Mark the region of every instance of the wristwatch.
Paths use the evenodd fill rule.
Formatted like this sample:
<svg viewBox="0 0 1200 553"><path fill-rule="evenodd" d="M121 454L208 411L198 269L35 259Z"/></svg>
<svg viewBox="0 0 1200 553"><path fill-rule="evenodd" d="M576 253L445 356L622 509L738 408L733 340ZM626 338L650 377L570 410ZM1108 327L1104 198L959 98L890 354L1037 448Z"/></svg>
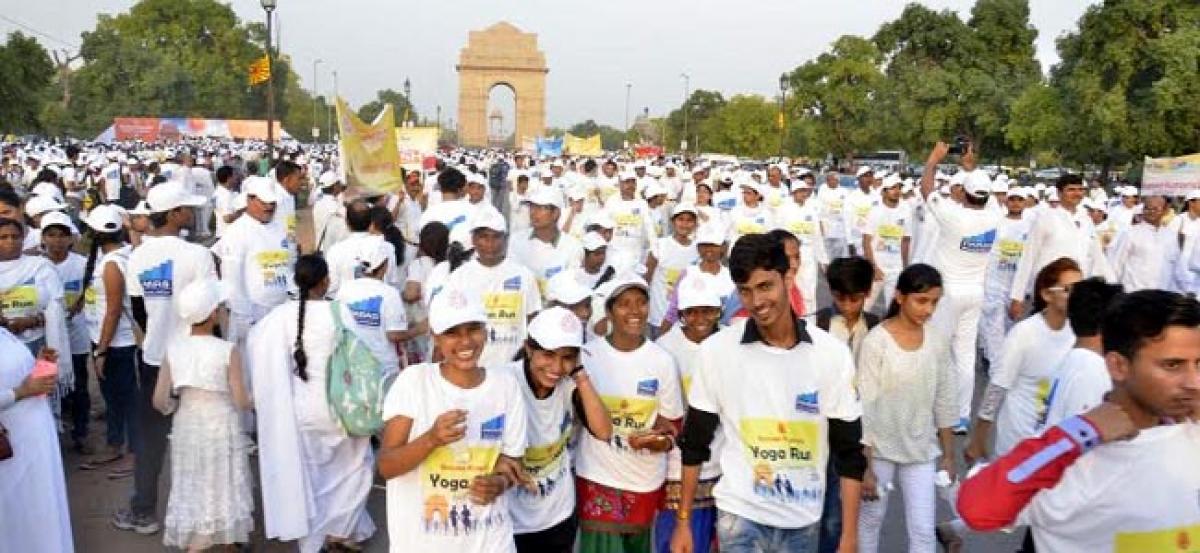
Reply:
<svg viewBox="0 0 1200 553"><path fill-rule="evenodd" d="M107 353L107 348L103 349L99 349L92 352L92 358L97 359L105 357Z"/></svg>

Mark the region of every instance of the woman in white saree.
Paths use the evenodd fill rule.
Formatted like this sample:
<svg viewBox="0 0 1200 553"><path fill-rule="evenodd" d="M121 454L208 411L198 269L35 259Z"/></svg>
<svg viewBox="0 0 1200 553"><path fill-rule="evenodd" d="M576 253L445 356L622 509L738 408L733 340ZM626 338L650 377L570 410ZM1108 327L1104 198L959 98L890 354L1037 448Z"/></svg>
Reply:
<svg viewBox="0 0 1200 553"><path fill-rule="evenodd" d="M246 342L246 358L252 375L254 402L257 414L260 471L266 537L283 541L299 540L300 553L315 553L328 544L330 550L354 550L374 533L375 527L365 508L373 477L373 456L368 438L350 438L333 418L326 402L327 363L337 341L330 303L323 299L329 285L327 264L320 256L308 255L298 258L294 276L302 299L279 305L252 328Z"/></svg>

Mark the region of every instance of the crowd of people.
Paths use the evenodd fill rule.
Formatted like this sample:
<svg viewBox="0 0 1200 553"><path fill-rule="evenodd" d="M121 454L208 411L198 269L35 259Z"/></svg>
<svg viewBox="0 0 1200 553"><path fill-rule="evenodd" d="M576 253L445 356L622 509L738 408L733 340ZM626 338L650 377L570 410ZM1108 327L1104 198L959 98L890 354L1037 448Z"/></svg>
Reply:
<svg viewBox="0 0 1200 553"><path fill-rule="evenodd" d="M261 145L197 140L173 144L3 144L0 192L0 437L0 525L0 551L73 551L62 449L81 455L80 469L130 483L131 500L112 515L111 525L190 552L250 543L256 533L308 552L358 551L377 534L366 500L377 482L385 488L389 550L400 552L878 552L891 491L901 487L909 552L962 551L969 533L1028 528L1022 551L1177 551L1200 541L1200 302L1200 189L1183 198L1143 197L1134 186L1105 187L1069 173L1050 183L1023 182L979 168L969 148L947 174L950 147L939 142L914 176L865 166L841 170L780 162L758 169L696 159L540 158L519 152L453 150L439 153L435 169L405 171L403 187L385 192L350 185L335 150L292 146L268 156ZM103 410L103 447L92 441L97 410ZM937 502L948 502L953 518L937 521Z"/></svg>

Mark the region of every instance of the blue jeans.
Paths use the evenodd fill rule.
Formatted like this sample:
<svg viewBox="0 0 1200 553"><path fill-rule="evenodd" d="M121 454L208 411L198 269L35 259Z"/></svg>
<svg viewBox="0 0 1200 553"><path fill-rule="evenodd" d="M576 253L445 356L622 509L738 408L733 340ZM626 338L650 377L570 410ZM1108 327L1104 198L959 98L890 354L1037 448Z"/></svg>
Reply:
<svg viewBox="0 0 1200 553"><path fill-rule="evenodd" d="M137 346L109 347L105 354L103 378L98 381L106 406L106 444L115 448L127 445L132 452L138 445L139 425L138 396L139 392L136 354Z"/></svg>
<svg viewBox="0 0 1200 553"><path fill-rule="evenodd" d="M819 553L836 553L840 542L842 527L842 521L840 487L840 479L831 460L827 466L827 481L825 491L822 517L820 521L819 540Z"/></svg>
<svg viewBox="0 0 1200 553"><path fill-rule="evenodd" d="M719 551L723 553L816 553L818 544L818 524L812 524L805 527L793 529L776 528L760 524L724 511L719 511L717 519L717 531Z"/></svg>

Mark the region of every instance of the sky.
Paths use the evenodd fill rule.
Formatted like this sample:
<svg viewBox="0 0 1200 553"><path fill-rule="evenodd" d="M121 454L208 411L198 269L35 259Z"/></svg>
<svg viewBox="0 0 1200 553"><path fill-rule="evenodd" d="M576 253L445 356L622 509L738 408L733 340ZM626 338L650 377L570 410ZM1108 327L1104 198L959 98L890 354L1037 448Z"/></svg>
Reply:
<svg viewBox="0 0 1200 553"><path fill-rule="evenodd" d="M305 87L312 89L314 61L318 59L316 85L320 94L332 94L334 69L338 74L338 92L353 106L367 102L382 88L401 90L406 77L412 82L412 99L420 115L433 119L440 104L444 125L456 115L458 77L454 67L470 32L506 20L524 31L536 33L548 66L546 104L547 125L563 128L588 119L622 128L626 121L626 83L630 86L630 118L648 107L651 115L662 115L683 103L685 73L691 89L717 90L727 97L737 94L777 95L779 75L819 55L844 33L870 37L880 25L899 16L906 2L899 0L818 1L814 0L606 0L587 2L536 0L443 0L439 1L335 0L278 0L278 26L282 28L282 50L291 57ZM0 13L0 36L17 29L35 36L49 49L77 49L81 32L94 28L97 14L127 12L134 0L43 0L12 3ZM1076 28L1076 21L1095 0L1030 0L1032 25L1038 29L1037 56L1045 71L1058 60L1054 39ZM921 0L932 9L953 9L965 20L974 0ZM258 0L231 0L235 12L244 19L265 19ZM499 106L511 118L512 105Z"/></svg>

